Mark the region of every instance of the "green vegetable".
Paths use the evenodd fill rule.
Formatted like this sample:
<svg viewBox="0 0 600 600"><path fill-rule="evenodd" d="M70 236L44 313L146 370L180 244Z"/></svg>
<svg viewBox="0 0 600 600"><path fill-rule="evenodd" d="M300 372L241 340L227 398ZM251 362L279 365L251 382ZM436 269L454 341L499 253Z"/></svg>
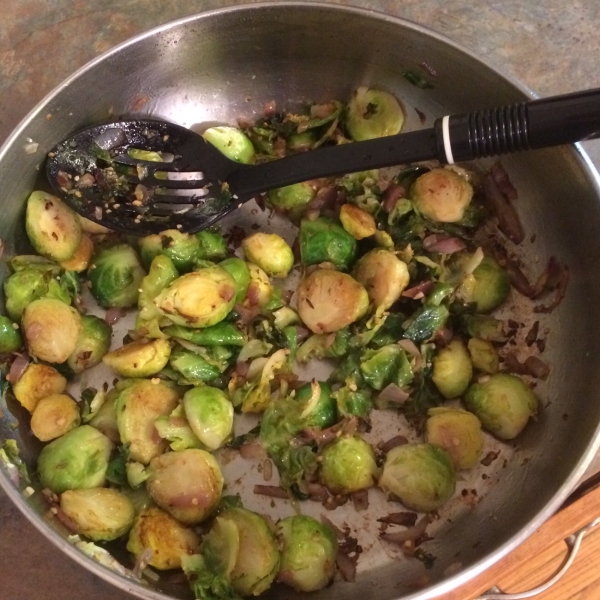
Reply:
<svg viewBox="0 0 600 600"><path fill-rule="evenodd" d="M236 257L232 257L221 261L218 265L227 271L232 277L235 283L235 303L240 304L246 296L251 279L249 269L246 262Z"/></svg>
<svg viewBox="0 0 600 600"><path fill-rule="evenodd" d="M180 383L195 385L203 383L208 383L220 376L221 370L216 366L210 363L201 355L186 349L179 347L172 352L169 361L170 366L181 375L181 379Z"/></svg>
<svg viewBox="0 0 600 600"><path fill-rule="evenodd" d="M176 229L170 229L157 234L150 235L143 238L139 241L140 257L145 267L149 269L154 259L158 256L166 256L171 259L172 263L179 273L184 273L193 269L195 262L199 257L200 245L199 241L195 235L182 232Z"/></svg>
<svg viewBox="0 0 600 600"><path fill-rule="evenodd" d="M470 338L467 345L473 367L478 370L488 374L492 374L497 372L499 368L499 357L495 348L491 342L476 338Z"/></svg>
<svg viewBox="0 0 600 600"><path fill-rule="evenodd" d="M279 209L287 211L291 216L295 216L299 215L316 195L316 190L307 182L303 182L271 190L267 194L268 203Z"/></svg>
<svg viewBox="0 0 600 600"><path fill-rule="evenodd" d="M221 322L212 326L199 329L192 329L184 327L180 325L174 325L164 328L163 331L169 336L186 340L196 345L203 346L243 346L246 342L243 333L233 323L227 322Z"/></svg>
<svg viewBox="0 0 600 600"><path fill-rule="evenodd" d="M404 122L404 111L395 97L388 93L380 90L370 89L364 85L355 90L351 100L346 108L345 123L348 131L353 140L360 141L398 134L401 130Z"/></svg>
<svg viewBox="0 0 600 600"><path fill-rule="evenodd" d="M225 259L227 255L227 244L225 239L221 233L215 229L206 229L194 234L199 243L198 258L200 260L211 261L219 261Z"/></svg>
<svg viewBox="0 0 600 600"><path fill-rule="evenodd" d="M407 356L402 348L396 344L391 344L382 347L376 350L366 350L363 354L360 369L362 377L366 383L376 390L381 390L392 382L400 387L406 386L412 382L413 374Z"/></svg>
<svg viewBox="0 0 600 600"><path fill-rule="evenodd" d="M475 303L477 307L477 311L481 313L487 313L493 310L504 302L510 291L510 283L507 272L500 267L496 261L490 257L484 257L472 274L466 277L458 291L463 300L468 303Z"/></svg>
<svg viewBox="0 0 600 600"><path fill-rule="evenodd" d="M444 326L449 316L448 308L444 304L437 306L424 306L416 312L411 322L404 332L403 337L418 342L429 340L440 328Z"/></svg>
<svg viewBox="0 0 600 600"><path fill-rule="evenodd" d="M473 369L467 350L463 343L457 339L452 339L445 348L441 348L433 360L433 372L432 379L441 394L446 398L454 398L462 395L466 390L472 377Z"/></svg>
<svg viewBox="0 0 600 600"><path fill-rule="evenodd" d="M344 386L332 394L337 403L337 407L340 414L345 417L357 416L365 420L369 420L369 415L373 407L370 390L358 388L357 384L354 378L350 377Z"/></svg>
<svg viewBox="0 0 600 600"><path fill-rule="evenodd" d="M113 351L106 353L101 361L122 377L149 377L159 372L168 363L171 352L171 345L167 339L142 339L131 342Z"/></svg>
<svg viewBox="0 0 600 600"><path fill-rule="evenodd" d="M14 352L23 346L23 340L17 326L7 317L0 315L0 352Z"/></svg>
<svg viewBox="0 0 600 600"><path fill-rule="evenodd" d="M249 138L242 132L234 127L224 126L209 127L203 134L204 139L213 145L226 156L232 160L242 163L249 164L254 163L255 153L254 148Z"/></svg>
<svg viewBox="0 0 600 600"><path fill-rule="evenodd" d="M23 269L14 273L4 281L4 288L6 311L9 317L15 322L20 320L23 311L28 304L35 300L40 298L48 293L49 285L50 281L53 281L51 272L38 269Z"/></svg>
<svg viewBox="0 0 600 600"><path fill-rule="evenodd" d="M301 259L302 264L306 266L328 262L340 269L347 269L354 259L356 251L356 239L344 229L339 223L332 219L323 217L314 220L302 219L300 226L299 240Z"/></svg>
<svg viewBox="0 0 600 600"><path fill-rule="evenodd" d="M295 396L295 400L303 405L303 409L300 415L306 425L312 427L326 428L336 423L338 419L336 403L332 395L331 387L328 383L314 381L297 388Z"/></svg>
<svg viewBox="0 0 600 600"><path fill-rule="evenodd" d="M242 240L242 247L247 260L257 265L267 273L270 277L285 278L288 274L294 263L294 258L292 250L280 235L258 232Z"/></svg>
<svg viewBox="0 0 600 600"><path fill-rule="evenodd" d="M192 430L205 447L213 451L219 448L230 438L233 428L233 405L225 393L219 389L207 386L201 386L186 392L182 401L186 416Z"/></svg>
<svg viewBox="0 0 600 600"><path fill-rule="evenodd" d="M75 349L67 360L67 365L73 373L80 373L99 364L102 360L103 356L107 353L110 346L112 333L112 328L102 319L93 315L83 315L81 318L81 330L77 339Z"/></svg>

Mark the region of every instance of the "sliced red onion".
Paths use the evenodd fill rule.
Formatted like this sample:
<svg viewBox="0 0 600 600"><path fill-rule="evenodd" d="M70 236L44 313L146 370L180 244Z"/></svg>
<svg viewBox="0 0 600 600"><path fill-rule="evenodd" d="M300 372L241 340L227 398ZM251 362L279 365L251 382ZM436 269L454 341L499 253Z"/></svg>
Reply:
<svg viewBox="0 0 600 600"><path fill-rule="evenodd" d="M535 295L535 290L530 283L519 267L515 262L508 260L506 264L506 270L512 287L525 296L532 299Z"/></svg>
<svg viewBox="0 0 600 600"><path fill-rule="evenodd" d="M311 500L321 502L325 502L329 498L329 494L327 490L323 485L309 481L308 486L308 493Z"/></svg>
<svg viewBox="0 0 600 600"><path fill-rule="evenodd" d="M504 196L509 200L517 200L518 194L516 189L510 180L508 174L504 168L500 163L497 163L491 168L490 173L492 178Z"/></svg>
<svg viewBox="0 0 600 600"><path fill-rule="evenodd" d="M238 361L236 364L236 371L239 376L244 377L247 375L249 368L249 363L244 361Z"/></svg>
<svg viewBox="0 0 600 600"><path fill-rule="evenodd" d="M234 307L235 312L239 315L241 320L243 324L247 324L251 322L259 313L259 308L257 307L250 308L246 308L239 304L236 304Z"/></svg>
<svg viewBox="0 0 600 600"><path fill-rule="evenodd" d="M13 386L14 386L21 377L27 368L30 362L30 357L26 354L18 354L12 364L7 378Z"/></svg>
<svg viewBox="0 0 600 600"><path fill-rule="evenodd" d="M276 112L277 108L275 100L272 100L264 104L263 111L265 117L270 117L276 114Z"/></svg>
<svg viewBox="0 0 600 600"><path fill-rule="evenodd" d="M364 489L353 493L351 495L355 510L358 512L362 511L367 510L369 506L369 502L368 489Z"/></svg>
<svg viewBox="0 0 600 600"><path fill-rule="evenodd" d="M241 445L239 449L239 452L243 459L263 459L267 457L266 451L259 443L253 442L248 442Z"/></svg>
<svg viewBox="0 0 600 600"><path fill-rule="evenodd" d="M94 139L94 143L102 150L110 150L117 147L122 146L127 143L127 137L123 130L119 128L107 128Z"/></svg>
<svg viewBox="0 0 600 600"><path fill-rule="evenodd" d="M459 238L442 234L433 234L424 238L423 242L423 246L426 251L447 254L452 254L463 250L467 247L464 241Z"/></svg>
<svg viewBox="0 0 600 600"><path fill-rule="evenodd" d="M79 533L79 529L76 523L62 510L58 507L51 508L51 512L61 524L71 532L76 534Z"/></svg>
<svg viewBox="0 0 600 600"><path fill-rule="evenodd" d="M219 291L219 295L225 302L229 302L235 295L235 289L230 286L226 285L221 287Z"/></svg>
<svg viewBox="0 0 600 600"><path fill-rule="evenodd" d="M311 106L310 111L311 117L316 118L325 118L332 115L336 111L337 107L333 102L328 102L330 103L315 104Z"/></svg>
<svg viewBox="0 0 600 600"><path fill-rule="evenodd" d="M248 288L246 297L250 306L253 307L257 306L260 298L260 288L256 282L251 282Z"/></svg>
<svg viewBox="0 0 600 600"><path fill-rule="evenodd" d="M289 498L287 491L282 488L277 486L255 485L253 490L254 494L258 495L262 495L274 498L287 499Z"/></svg>
<svg viewBox="0 0 600 600"><path fill-rule="evenodd" d="M86 173L81 176L77 182L77 187L81 188L82 187L89 187L95 184L95 179L92 174L88 173Z"/></svg>
<svg viewBox="0 0 600 600"><path fill-rule="evenodd" d="M332 205L336 202L337 198L337 191L335 187L331 186L326 186L320 188L315 196L307 205L306 210L315 210L319 211L325 207Z"/></svg>
<svg viewBox="0 0 600 600"><path fill-rule="evenodd" d="M390 450L396 447L407 444L409 439L402 435L398 435L393 437L385 442L378 444L378 448L383 454L387 454Z"/></svg>
<svg viewBox="0 0 600 600"><path fill-rule="evenodd" d="M389 213L393 210L399 199L405 196L406 192L405 188L400 185L391 183L387 187L384 192L382 196L382 206L383 210Z"/></svg>
<svg viewBox="0 0 600 600"><path fill-rule="evenodd" d="M310 335L310 331L306 328L297 325L296 330L296 334L297 342L300 343L306 340Z"/></svg>
<svg viewBox="0 0 600 600"><path fill-rule="evenodd" d="M402 531L390 533L386 532L380 535L380 539L393 543L402 544L409 541L413 541L417 540L425 534L427 526L430 522L430 518L429 515L424 515L415 525Z"/></svg>
<svg viewBox="0 0 600 600"><path fill-rule="evenodd" d="M430 292L434 285L433 281L428 280L421 282L415 286L414 286L403 291L401 295L412 299L416 299L424 297L428 293Z"/></svg>
<svg viewBox="0 0 600 600"><path fill-rule="evenodd" d="M339 551L337 556L336 563L340 574L344 580L348 582L354 582L356 578L356 562L343 552Z"/></svg>
<svg viewBox="0 0 600 600"><path fill-rule="evenodd" d="M377 399L383 402L391 402L395 404L401 405L405 403L410 397L409 393L402 389L394 383L390 383L379 394Z"/></svg>
<svg viewBox="0 0 600 600"><path fill-rule="evenodd" d="M525 361L524 365L528 372L534 377L544 380L546 380L550 373L550 368L548 364L536 356L529 356Z"/></svg>
<svg viewBox="0 0 600 600"><path fill-rule="evenodd" d="M483 189L485 197L492 206L497 217L499 229L512 241L516 244L520 244L525 239L525 233L517 213L512 204L503 194L491 175L489 174L483 179Z"/></svg>
<svg viewBox="0 0 600 600"><path fill-rule="evenodd" d="M119 321L124 315L123 309L117 307L113 307L108 309L105 314L104 319L107 324L113 325Z"/></svg>
<svg viewBox="0 0 600 600"><path fill-rule="evenodd" d="M392 513L384 517L377 519L377 521L382 523L400 525L406 527L413 527L416 523L418 517L417 513L405 511L400 512Z"/></svg>

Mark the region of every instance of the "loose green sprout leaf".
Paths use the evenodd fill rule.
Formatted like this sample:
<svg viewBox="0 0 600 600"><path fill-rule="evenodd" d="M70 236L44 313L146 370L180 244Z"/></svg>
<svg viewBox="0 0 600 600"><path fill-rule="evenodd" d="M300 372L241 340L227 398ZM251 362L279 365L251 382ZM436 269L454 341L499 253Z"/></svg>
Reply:
<svg viewBox="0 0 600 600"><path fill-rule="evenodd" d="M442 327L444 326L449 316L448 308L444 304L437 306L424 306L418 310L411 322L404 332L403 337L416 342L420 342L428 340Z"/></svg>
<svg viewBox="0 0 600 600"><path fill-rule="evenodd" d="M168 441L171 449L176 452L190 448L206 449L202 443L194 433L187 419L182 405L178 405L169 416L162 416L157 419L154 425L159 436Z"/></svg>
<svg viewBox="0 0 600 600"><path fill-rule="evenodd" d="M221 370L216 366L210 363L201 355L186 349L179 347L172 352L169 361L170 366L179 374L178 380L179 384L194 385L211 382L220 376Z"/></svg>
<svg viewBox="0 0 600 600"><path fill-rule="evenodd" d="M341 388L332 394L336 401L339 414L345 417L357 416L368 422L370 412L373 407L370 390L366 388L358 388L355 378L351 377L346 381L346 385Z"/></svg>

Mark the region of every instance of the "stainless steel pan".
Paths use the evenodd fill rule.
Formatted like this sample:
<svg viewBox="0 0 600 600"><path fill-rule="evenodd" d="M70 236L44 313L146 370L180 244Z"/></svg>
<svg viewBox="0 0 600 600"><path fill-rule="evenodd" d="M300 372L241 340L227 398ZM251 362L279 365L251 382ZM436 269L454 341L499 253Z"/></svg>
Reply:
<svg viewBox="0 0 600 600"><path fill-rule="evenodd" d="M265 102L275 99L279 106L293 107L307 99L345 98L359 84L372 84L395 92L408 110L407 129L420 126L418 108L430 124L433 117L522 100L532 94L457 45L417 25L365 11L324 5L284 3L222 9L168 24L121 45L86 66L61 85L25 119L0 150L1 237L6 255L27 250L23 224L23 202L35 184L45 151L79 127L113 115L152 115L190 127L209 122L231 122L260 113ZM430 599L477 575L533 532L558 506L579 479L600 445L600 354L599 349L600 279L596 274L600 256L600 190L598 176L577 146L516 155L503 161L519 191L518 208L527 231L536 237L524 243L522 251L532 278L540 272L547 257L553 254L570 267L571 279L567 295L558 309L548 316L538 315L547 341L544 357L553 366L549 381L537 387L545 408L514 445L500 445L488 438L488 448L502 449L500 457L490 466L476 470L459 483L457 497L432 530L434 538L425 548L437 557L433 569L425 570L421 562L402 558L376 540L374 520L386 508L372 501L369 518L358 517L349 510L328 516L351 523L365 549L356 584L340 584L310 597ZM44 517L47 509L38 493L25 499L0 468L0 484L32 523L63 551L101 577L144 599L185 596L185 588L164 583L139 584L99 565L68 542L60 525ZM16 437L30 466L38 450L25 425L15 430L13 424L26 415L1 400L0 439ZM420 72L431 80L433 88L422 89L407 81L406 71ZM275 510L253 497L248 506L276 515L291 513L282 503ZM530 307L514 292L508 306L530 320ZM26 138L40 145L34 154L24 152ZM294 597L293 593L278 588L271 597Z"/></svg>

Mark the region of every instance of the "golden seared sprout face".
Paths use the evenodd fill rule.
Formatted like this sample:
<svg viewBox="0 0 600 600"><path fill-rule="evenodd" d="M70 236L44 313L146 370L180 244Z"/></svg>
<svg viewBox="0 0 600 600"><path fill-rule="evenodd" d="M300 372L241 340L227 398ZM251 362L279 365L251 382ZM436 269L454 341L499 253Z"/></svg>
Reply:
<svg viewBox="0 0 600 600"><path fill-rule="evenodd" d="M277 577L278 581L282 582L300 592L308 592L320 590L327 586L335 574L338 545L335 533L332 529L309 516L297 515L280 520L277 527L277 533L282 545L282 551L280 569Z"/></svg>
<svg viewBox="0 0 600 600"><path fill-rule="evenodd" d="M13 392L19 403L32 413L41 399L52 394L60 394L66 390L67 384L67 379L52 367L39 363L30 363L21 377L13 386Z"/></svg>
<svg viewBox="0 0 600 600"><path fill-rule="evenodd" d="M88 267L92 257L94 249L94 246L90 236L84 233L78 246L73 255L70 259L61 262L60 265L65 271L72 271L80 273L85 271Z"/></svg>
<svg viewBox="0 0 600 600"><path fill-rule="evenodd" d="M159 570L169 570L181 567L182 557L194 554L200 543L200 538L194 530L184 526L166 512L156 507L151 507L143 510L136 519L133 527L130 532L126 548L138 559L147 548L151 551L151 557L148 564Z"/></svg>
<svg viewBox="0 0 600 600"><path fill-rule="evenodd" d="M347 274L329 269L321 269L315 271L301 281L297 289L297 296L298 312L305 325L314 333L330 333L338 331L364 316L368 309L369 301L367 290L357 281Z"/></svg>
<svg viewBox="0 0 600 600"><path fill-rule="evenodd" d="M434 383L442 395L446 398L455 398L461 396L466 390L470 382L473 372L472 365L468 351L463 342L457 339L453 339L448 345L440 350L433 360L433 373L432 378Z"/></svg>
<svg viewBox="0 0 600 600"><path fill-rule="evenodd" d="M166 339L142 339L134 341L106 354L102 360L109 367L118 374L124 377L148 377L157 373L167 365L171 352L171 343Z"/></svg>
<svg viewBox="0 0 600 600"><path fill-rule="evenodd" d="M215 509L221 497L224 481L217 460L209 453L200 449L187 449L177 452L169 452L156 457L151 461L149 469L150 475L147 481L147 487L150 495L157 505L164 509L180 522L191 525L204 521Z"/></svg>
<svg viewBox="0 0 600 600"><path fill-rule="evenodd" d="M245 298L242 303L243 308L261 308L267 305L273 296L273 287L266 272L258 266L252 263L247 263L250 278Z"/></svg>
<svg viewBox="0 0 600 600"><path fill-rule="evenodd" d="M537 398L527 384L518 376L506 373L497 373L490 376L484 376L470 386L464 397L464 402L467 409L476 415L487 430L498 438L505 440L511 440L518 436L528 423L529 419L537 413L539 403Z"/></svg>
<svg viewBox="0 0 600 600"><path fill-rule="evenodd" d="M42 450L38 458L38 472L42 486L60 494L66 490L101 487L105 484L105 478L109 460L113 447L112 442L99 431L88 425L81 425L49 443Z"/></svg>
<svg viewBox="0 0 600 600"><path fill-rule="evenodd" d="M196 328L208 327L222 321L232 309L234 305L236 288L235 282L231 275L223 268L216 266L211 266L186 274L178 278L160 293L154 300L157 307L175 324Z"/></svg>
<svg viewBox="0 0 600 600"><path fill-rule="evenodd" d="M425 437L427 442L447 451L456 470L465 470L474 467L479 461L482 451L484 442L479 419L473 414L465 410L441 407L436 407L429 410L429 415L425 427Z"/></svg>
<svg viewBox="0 0 600 600"><path fill-rule="evenodd" d="M32 432L40 441L45 442L52 440L61 436L80 425L81 419L77 404L71 397L64 394L52 394L41 399L33 412L30 425Z"/></svg>
<svg viewBox="0 0 600 600"><path fill-rule="evenodd" d="M347 107L345 121L346 127L353 140L360 141L398 134L401 130L404 122L404 112L398 100L391 94L380 90L370 89L366 86L360 86L355 91Z"/></svg>
<svg viewBox="0 0 600 600"><path fill-rule="evenodd" d="M67 364L73 373L77 374L95 366L101 362L104 355L108 352L111 342L112 330L111 326L102 319L93 315L84 315L80 318L82 327L76 343L75 349L67 360Z"/></svg>
<svg viewBox="0 0 600 600"><path fill-rule="evenodd" d="M347 494L371 487L375 483L378 471L373 450L369 443L358 436L337 438L323 450L321 457L320 480L333 494Z"/></svg>
<svg viewBox="0 0 600 600"><path fill-rule="evenodd" d="M208 386L200 386L186 392L182 401L187 420L193 432L204 446L211 451L219 448L231 436L234 416L233 405L225 393L220 389Z"/></svg>
<svg viewBox="0 0 600 600"><path fill-rule="evenodd" d="M356 239L359 240L369 237L375 234L377 230L376 224L372 215L354 204L344 204L341 208L339 217L344 229Z"/></svg>
<svg viewBox="0 0 600 600"><path fill-rule="evenodd" d="M407 444L393 448L387 454L379 484L381 488L397 497L406 508L420 512L430 512L438 509L450 499L454 493L456 479L453 465L450 456L445 450L426 443Z"/></svg>
<svg viewBox="0 0 600 600"><path fill-rule="evenodd" d="M81 318L76 310L63 302L52 298L41 298L30 303L24 310L22 320L22 328L29 352L33 356L51 363L63 363L72 355L75 350L82 327Z"/></svg>
<svg viewBox="0 0 600 600"><path fill-rule="evenodd" d="M372 305L380 311L384 311L391 307L400 297L409 282L409 274L407 265L392 252L380 247L369 252L357 261L354 272L355 279L365 287Z"/></svg>
<svg viewBox="0 0 600 600"><path fill-rule="evenodd" d="M135 510L132 502L125 494L115 489L103 488L92 488L90 489L67 490L60 496L60 508L77 527L77 533L81 534L94 541L110 541L127 534L133 525L135 517Z"/></svg>
<svg viewBox="0 0 600 600"><path fill-rule="evenodd" d="M411 199L419 213L430 220L445 223L455 223L461 221L473 195L473 188L467 180L452 170L443 168L435 168L417 178L410 190Z"/></svg>
<svg viewBox="0 0 600 600"><path fill-rule="evenodd" d="M202 134L205 140L210 143L226 156L234 161L246 164L250 164L254 162L255 156L255 151L251 141L243 132L236 128L228 126L217 126L209 128Z"/></svg>
<svg viewBox="0 0 600 600"><path fill-rule="evenodd" d="M169 415L178 405L180 395L175 387L159 380L153 381L141 379L127 381L121 384L115 404L116 417L121 443L128 446L130 459L147 465L154 457L159 455L167 449L167 443L157 435L154 423L159 417Z"/></svg>
<svg viewBox="0 0 600 600"><path fill-rule="evenodd" d="M283 238L276 234L271 234L258 232L242 240L242 247L247 260L252 263L260 267L268 276L278 278L286 278L292 267L294 262L294 256L291 248Z"/></svg>
<svg viewBox="0 0 600 600"><path fill-rule="evenodd" d="M75 212L57 198L41 191L34 191L27 200L26 219L26 229L28 237L32 245L39 254L53 260L59 262L71 259L80 245L82 234L82 228Z"/></svg>

